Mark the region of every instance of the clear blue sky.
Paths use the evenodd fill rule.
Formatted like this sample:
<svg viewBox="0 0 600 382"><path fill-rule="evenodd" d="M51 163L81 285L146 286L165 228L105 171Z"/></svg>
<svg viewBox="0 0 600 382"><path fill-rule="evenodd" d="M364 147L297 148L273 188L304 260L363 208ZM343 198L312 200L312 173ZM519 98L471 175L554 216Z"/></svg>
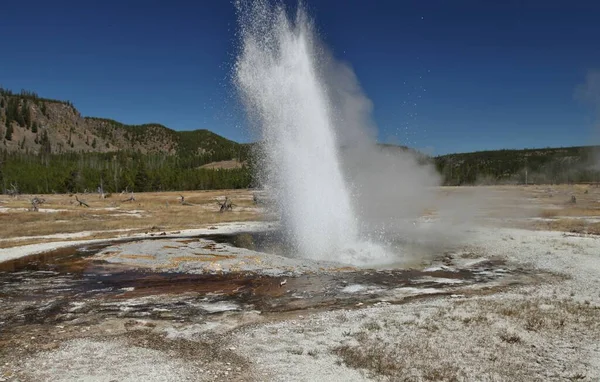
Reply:
<svg viewBox="0 0 600 382"><path fill-rule="evenodd" d="M405 144L437 153L458 152L488 149L580 145L593 143L593 113L573 97L576 86L584 82L588 71L600 68L600 1L588 1L412 1L304 0L323 37L337 57L351 63L367 94L374 102L374 116L379 128L381 141ZM25 2L1 1L0 8L0 85L14 90L27 89L46 97L71 100L84 115L106 117L133 124L157 122L178 130L206 128L238 141L248 141L243 118L229 80L230 68L234 59L236 20L234 6L228 0L182 1L128 0L50 1L29 0Z"/></svg>

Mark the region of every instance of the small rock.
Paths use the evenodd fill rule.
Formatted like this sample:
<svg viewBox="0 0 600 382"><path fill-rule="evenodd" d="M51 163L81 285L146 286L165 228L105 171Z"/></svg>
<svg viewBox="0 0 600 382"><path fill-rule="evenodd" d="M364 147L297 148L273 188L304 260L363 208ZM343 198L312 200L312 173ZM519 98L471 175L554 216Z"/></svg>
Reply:
<svg viewBox="0 0 600 382"><path fill-rule="evenodd" d="M390 303L386 301L381 301L376 303L375 302L374 306L385 306L390 305Z"/></svg>
<svg viewBox="0 0 600 382"><path fill-rule="evenodd" d="M55 342L51 342L53 343L44 344L39 346L39 349L42 350L53 350L59 348L59 344Z"/></svg>

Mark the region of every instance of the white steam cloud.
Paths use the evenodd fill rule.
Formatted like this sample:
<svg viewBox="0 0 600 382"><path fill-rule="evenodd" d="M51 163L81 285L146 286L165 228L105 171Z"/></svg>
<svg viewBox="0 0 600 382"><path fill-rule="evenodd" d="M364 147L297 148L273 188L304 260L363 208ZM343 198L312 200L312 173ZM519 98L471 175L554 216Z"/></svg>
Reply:
<svg viewBox="0 0 600 382"><path fill-rule="evenodd" d="M577 87L576 93L576 97L586 103L590 105L594 108L596 112L600 114L600 70L590 70L587 74L585 83Z"/></svg>
<svg viewBox="0 0 600 382"><path fill-rule="evenodd" d="M325 84L332 108L334 124L341 150L342 166L348 183L352 189L355 207L362 224L362 229L381 236L386 232L393 231L412 229L414 220L423 215L427 208L434 204L435 193L441 179L431 164L427 162L425 156L415 151L398 147L377 145L378 129L372 117L373 103L365 94L352 67L347 63L336 60L326 48L321 48L321 67L322 79Z"/></svg>
<svg viewBox="0 0 600 382"><path fill-rule="evenodd" d="M576 98L591 108L594 114L593 128L591 140L594 144L600 144L600 70L590 70L587 74L585 82L577 87L575 93ZM594 150L595 154L593 169L597 170L600 169L600 150Z"/></svg>
<svg viewBox="0 0 600 382"><path fill-rule="evenodd" d="M440 179L431 162L423 155L410 149L377 144L377 127L372 117L373 103L365 94L354 71L349 64L337 60L318 37L312 22L300 4L295 17L291 17L281 3L267 0L247 1L236 1L240 26L241 49L234 70L234 80L248 112L249 119L259 128L263 144L262 179L273 189L284 230L301 256L361 264L385 261L397 262L409 256L407 247L396 244L418 241L445 243L459 225L428 224L425 230L416 222L429 212L436 211L440 216L465 217L457 214L453 204L439 205L436 196ZM461 212L468 210L461 205ZM385 248L382 254L379 244Z"/></svg>

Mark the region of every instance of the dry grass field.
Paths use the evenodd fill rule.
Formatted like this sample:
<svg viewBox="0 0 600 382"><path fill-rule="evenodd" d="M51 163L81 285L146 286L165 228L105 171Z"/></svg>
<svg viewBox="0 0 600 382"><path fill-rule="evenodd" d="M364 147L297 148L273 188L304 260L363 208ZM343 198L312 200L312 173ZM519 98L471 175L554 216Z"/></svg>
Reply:
<svg viewBox="0 0 600 382"><path fill-rule="evenodd" d="M535 217L540 218L532 220L532 225L526 228L598 235L600 231L600 187L590 185L575 185L569 186L564 185L560 186L535 186L520 189L524 196L535 201L541 208L536 212ZM575 203L571 201L574 196Z"/></svg>
<svg viewBox="0 0 600 382"><path fill-rule="evenodd" d="M254 204L252 190L222 190L218 191L135 193L135 201L125 201L131 196L116 194L101 200L97 194L77 195L79 199L87 202L89 207L80 206L73 195L58 194L46 195L20 195L16 198L0 194L0 220L2 224L0 231L0 248L4 248L72 239L106 239L136 234L202 228L213 224L265 219L263 211ZM457 201L463 205L460 210L469 209L468 220L480 217L500 219L502 227L507 225L520 228L600 235L600 187L588 185L533 186L451 187L440 187L437 193L438 200L450 206ZM227 196L234 204L233 212L219 213L219 204ZM38 212L31 211L31 199L36 196L45 199ZM435 216L436 210L432 208L423 211L423 216ZM182 205L179 198L183 194L187 205ZM571 201L574 195L576 202Z"/></svg>
<svg viewBox="0 0 600 382"><path fill-rule="evenodd" d="M120 235L149 232L173 231L187 229L200 228L212 224L236 221L257 220L261 218L258 209L254 205L252 193L246 190L225 190L227 191L141 193L135 194L135 201L128 202L129 195L114 195L101 200L97 194L78 195L79 199L87 202L90 207L80 206L73 195L35 195L45 199L38 212L31 211L31 200L34 195L21 195L16 198L0 195L0 219L3 223L0 232L0 249L21 245L62 240L71 238L84 239L110 238ZM222 202L227 196L234 204L233 210L220 214L218 202ZM185 195L185 202L192 205L181 205L179 195Z"/></svg>

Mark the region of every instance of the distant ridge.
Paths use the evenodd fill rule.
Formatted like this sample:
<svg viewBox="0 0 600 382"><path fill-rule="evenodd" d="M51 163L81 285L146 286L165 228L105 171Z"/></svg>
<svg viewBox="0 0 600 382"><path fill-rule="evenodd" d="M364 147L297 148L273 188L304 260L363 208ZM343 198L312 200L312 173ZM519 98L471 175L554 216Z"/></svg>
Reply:
<svg viewBox="0 0 600 382"><path fill-rule="evenodd" d="M158 123L127 125L108 118L83 117L71 102L39 97L36 93L29 91L17 93L0 88L0 151L8 153L21 153L31 155L76 153L80 154L128 152L144 155L162 155L184 158L187 165L194 168L214 169L238 168L243 164L251 164L249 157L253 144L241 144L204 129L189 131L176 131ZM545 183L600 182L600 146L588 146L549 148L492 150L451 154L432 157L405 146L379 144L381 149L393 154L397 150L412 152L417 156L420 164L433 163L447 185L493 184L504 183Z"/></svg>
<svg viewBox="0 0 600 382"><path fill-rule="evenodd" d="M35 154L43 152L55 154L73 152L98 152L135 151L143 154L152 153L160 153L170 155L193 155L210 157L211 161L229 160L239 157L244 145L227 139L208 130L176 131L160 124L152 123L137 125L127 125L111 119L92 117L83 117L71 102L39 97L36 93L27 91L15 93L0 87L0 148L10 152L25 152Z"/></svg>
<svg viewBox="0 0 600 382"><path fill-rule="evenodd" d="M526 183L549 184L591 182L600 182L600 146L579 146L573 147L527 149L516 150L512 149L483 151L444 155L434 158L436 168L444 176L444 183L448 185L516 183L522 184Z"/></svg>

